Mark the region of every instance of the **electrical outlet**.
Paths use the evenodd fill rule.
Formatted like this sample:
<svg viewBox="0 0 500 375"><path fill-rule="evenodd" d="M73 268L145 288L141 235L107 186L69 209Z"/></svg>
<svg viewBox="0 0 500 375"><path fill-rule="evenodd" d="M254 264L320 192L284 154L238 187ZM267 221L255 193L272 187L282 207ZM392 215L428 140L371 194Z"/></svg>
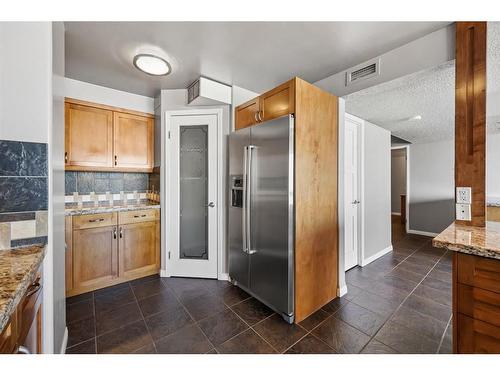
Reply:
<svg viewBox="0 0 500 375"><path fill-rule="evenodd" d="M456 218L457 220L470 221L471 219L471 205L469 204L461 204L457 203L456 206Z"/></svg>
<svg viewBox="0 0 500 375"><path fill-rule="evenodd" d="M461 204L471 204L471 187L457 187L456 190L456 203Z"/></svg>

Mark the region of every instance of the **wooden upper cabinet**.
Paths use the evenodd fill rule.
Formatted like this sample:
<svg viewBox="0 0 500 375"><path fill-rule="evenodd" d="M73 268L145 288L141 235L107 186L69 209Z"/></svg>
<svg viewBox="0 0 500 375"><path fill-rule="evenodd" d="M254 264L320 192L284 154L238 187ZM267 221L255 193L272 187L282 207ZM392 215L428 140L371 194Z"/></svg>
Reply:
<svg viewBox="0 0 500 375"><path fill-rule="evenodd" d="M152 169L153 165L153 119L141 116L118 112L114 112L114 166L120 168L145 169Z"/></svg>
<svg viewBox="0 0 500 375"><path fill-rule="evenodd" d="M258 117L260 121L266 121L280 117L294 112L295 100L295 78L265 93L260 96L260 110L261 112Z"/></svg>
<svg viewBox="0 0 500 375"><path fill-rule="evenodd" d="M96 171L113 171L152 172L154 153L154 117L150 114L67 98L65 105L65 170Z"/></svg>
<svg viewBox="0 0 500 375"><path fill-rule="evenodd" d="M235 130L241 129L256 124L283 116L295 112L295 86L296 80L295 78L251 100L236 107L235 112Z"/></svg>
<svg viewBox="0 0 500 375"><path fill-rule="evenodd" d="M235 128L236 130L244 128L253 125L258 121L257 117L259 110L260 99L261 98L257 97L235 108Z"/></svg>
<svg viewBox="0 0 500 375"><path fill-rule="evenodd" d="M66 169L76 169L74 167L89 167L108 168L112 167L113 147L113 115L112 111L69 103L65 103L65 159Z"/></svg>

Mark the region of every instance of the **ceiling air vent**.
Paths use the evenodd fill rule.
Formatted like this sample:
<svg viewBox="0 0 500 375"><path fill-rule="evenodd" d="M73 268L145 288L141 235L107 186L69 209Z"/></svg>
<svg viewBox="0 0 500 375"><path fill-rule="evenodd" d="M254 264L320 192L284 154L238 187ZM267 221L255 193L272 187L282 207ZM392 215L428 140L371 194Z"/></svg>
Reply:
<svg viewBox="0 0 500 375"><path fill-rule="evenodd" d="M360 68L359 66L347 71L346 74L346 87L354 83L374 77L380 75L380 59L378 58L368 62L367 64L363 64Z"/></svg>

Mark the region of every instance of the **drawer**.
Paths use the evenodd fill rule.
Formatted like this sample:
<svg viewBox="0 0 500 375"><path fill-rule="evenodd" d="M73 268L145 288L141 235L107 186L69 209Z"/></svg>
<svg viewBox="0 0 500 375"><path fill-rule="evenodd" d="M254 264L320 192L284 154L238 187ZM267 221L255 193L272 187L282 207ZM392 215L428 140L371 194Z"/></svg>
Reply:
<svg viewBox="0 0 500 375"><path fill-rule="evenodd" d="M88 215L74 216L73 219L73 229L83 229L101 227L112 226L116 225L117 221L117 215L115 211L111 213L93 214Z"/></svg>
<svg viewBox="0 0 500 375"><path fill-rule="evenodd" d="M478 319L496 326L500 326L500 294L462 284L457 284L458 312L466 315L475 319Z"/></svg>
<svg viewBox="0 0 500 375"><path fill-rule="evenodd" d="M29 287L18 308L18 342L23 342L29 331L34 320L35 320L38 309L42 301L42 286L41 279L39 276Z"/></svg>
<svg viewBox="0 0 500 375"><path fill-rule="evenodd" d="M464 284L492 291L500 294L500 260L487 258L467 254L457 253L457 274L458 282Z"/></svg>
<svg viewBox="0 0 500 375"><path fill-rule="evenodd" d="M150 209L148 210L143 210L131 211L119 212L119 216L118 219L119 225L126 224L136 223L150 221L154 221L158 220L159 216L159 209Z"/></svg>
<svg viewBox="0 0 500 375"><path fill-rule="evenodd" d="M462 314L458 314L457 320L458 324L457 331L458 335L457 339L458 353L485 353L500 353L500 327L489 324L479 320L473 319Z"/></svg>
<svg viewBox="0 0 500 375"><path fill-rule="evenodd" d="M11 354L15 352L17 339L17 327L16 325L17 321L17 317L15 313L13 313L9 321L0 334L0 354Z"/></svg>

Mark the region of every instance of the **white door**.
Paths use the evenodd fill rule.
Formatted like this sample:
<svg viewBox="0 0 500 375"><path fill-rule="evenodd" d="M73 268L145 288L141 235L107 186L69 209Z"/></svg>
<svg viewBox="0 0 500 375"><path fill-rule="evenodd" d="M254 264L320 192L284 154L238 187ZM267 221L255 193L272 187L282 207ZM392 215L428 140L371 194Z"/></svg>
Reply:
<svg viewBox="0 0 500 375"><path fill-rule="evenodd" d="M358 223L359 215L359 185L358 181L359 175L358 171L359 159L359 153L358 132L360 124L348 116L345 116L345 135L344 168L345 174L344 178L345 188L345 242L345 269L347 270L358 265L359 233L359 227Z"/></svg>
<svg viewBox="0 0 500 375"><path fill-rule="evenodd" d="M170 200L168 216L167 241L167 274L171 276L210 278L217 278L217 212L218 208L217 191L217 115L204 114L206 115L180 115L172 116L170 124L169 154L166 159L170 170L170 181L166 195Z"/></svg>

